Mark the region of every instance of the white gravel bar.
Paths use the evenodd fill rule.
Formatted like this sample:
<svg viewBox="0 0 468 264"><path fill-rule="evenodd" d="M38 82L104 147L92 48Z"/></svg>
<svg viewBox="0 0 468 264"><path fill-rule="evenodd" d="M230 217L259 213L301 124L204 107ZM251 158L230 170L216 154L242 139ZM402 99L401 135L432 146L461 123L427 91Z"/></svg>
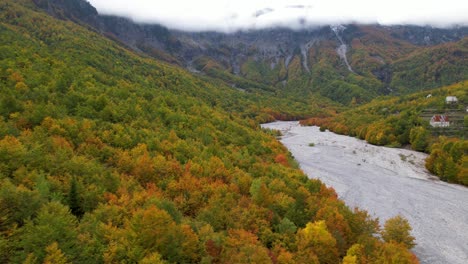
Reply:
<svg viewBox="0 0 468 264"><path fill-rule="evenodd" d="M425 169L424 162L426 154L408 150L374 146L356 138L339 135L329 132L320 132L318 127L301 127L298 122L275 122L262 125L262 127L283 131L281 141L289 150L299 163L302 170L311 178L318 178L326 184L334 188L340 197L351 207L358 207L366 210L372 215L379 218L382 225L389 218L399 214L408 219L413 229L412 233L416 238L417 245L413 250L423 264L468 264L468 188L458 185L445 183L439 180ZM314 143L313 147L308 145Z"/></svg>

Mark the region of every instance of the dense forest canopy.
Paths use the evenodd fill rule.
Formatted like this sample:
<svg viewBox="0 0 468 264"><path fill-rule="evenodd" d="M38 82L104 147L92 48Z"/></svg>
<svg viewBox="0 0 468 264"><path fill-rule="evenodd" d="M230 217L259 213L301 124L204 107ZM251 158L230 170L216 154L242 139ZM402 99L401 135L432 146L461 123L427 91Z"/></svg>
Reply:
<svg viewBox="0 0 468 264"><path fill-rule="evenodd" d="M418 263L417 259L409 250L414 244L407 221L397 217L380 229L378 221L362 210L349 208L336 196L335 192L318 181L309 179L301 172L288 152L276 140L273 132L260 130L258 121L270 120L279 113L292 117L307 105L309 114L331 114L319 103L295 102L276 99L269 93L247 93L230 88L209 79L196 77L179 68L133 53L120 45L70 21L57 20L38 10L31 1L3 0L0 6L0 263L340 263Z"/></svg>

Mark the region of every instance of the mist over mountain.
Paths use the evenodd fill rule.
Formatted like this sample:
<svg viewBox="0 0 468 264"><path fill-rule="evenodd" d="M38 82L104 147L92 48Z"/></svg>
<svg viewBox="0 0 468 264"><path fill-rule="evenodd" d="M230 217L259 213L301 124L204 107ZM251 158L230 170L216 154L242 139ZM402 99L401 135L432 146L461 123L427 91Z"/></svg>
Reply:
<svg viewBox="0 0 468 264"><path fill-rule="evenodd" d="M406 1L402 0L390 1L380 1L358 0L351 1L333 0L324 1L316 0L297 0L293 1L277 0L273 1L257 0L242 0L238 1L222 0L215 1L211 0L187 1L182 0L166 1L142 0L133 1L125 0L110 1L100 0L92 0L90 1L102 14L123 16L142 23L158 23L173 29L188 31L212 31L233 32L239 30L263 29L281 26L293 29L301 29L313 26L356 23L363 24L404 25L414 25L439 27L468 26L468 21L466 14L468 10L468 4L462 1L451 0L445 1Z"/></svg>

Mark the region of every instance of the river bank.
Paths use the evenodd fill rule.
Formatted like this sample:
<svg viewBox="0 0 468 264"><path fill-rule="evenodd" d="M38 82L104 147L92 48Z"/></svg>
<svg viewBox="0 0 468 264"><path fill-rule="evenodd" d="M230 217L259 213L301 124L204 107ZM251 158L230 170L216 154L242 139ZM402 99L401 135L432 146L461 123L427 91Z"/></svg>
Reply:
<svg viewBox="0 0 468 264"><path fill-rule="evenodd" d="M263 127L282 131L283 135L281 142L288 148L300 165L302 170L311 178L318 178L328 185L334 188L340 197L351 207L357 206L368 211L372 215L379 218L381 223L394 216L400 214L407 218L412 226L417 245L413 250L423 263L443 264L447 263L460 264L468 263L468 188L443 182L436 177L428 173L424 166L426 154L404 149L398 149L374 146L355 138L339 135L329 132L320 132L318 127L302 127L296 122L277 122L261 125Z"/></svg>

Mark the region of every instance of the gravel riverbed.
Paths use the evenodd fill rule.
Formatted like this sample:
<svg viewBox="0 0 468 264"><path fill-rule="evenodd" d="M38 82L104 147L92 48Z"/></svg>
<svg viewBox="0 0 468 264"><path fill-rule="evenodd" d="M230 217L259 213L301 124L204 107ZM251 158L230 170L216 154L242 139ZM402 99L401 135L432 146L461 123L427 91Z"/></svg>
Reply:
<svg viewBox="0 0 468 264"><path fill-rule="evenodd" d="M329 132L320 132L318 127L301 127L298 122L275 122L262 125L263 127L282 131L283 135L281 141L289 150L299 163L302 170L311 178L318 178L329 186L333 187L341 198L351 207L357 206L368 211L372 215L379 218L382 225L389 218L399 214L408 219L413 229L412 233L416 238L417 245L413 250L423 264L468 264L468 188L440 181L429 173L424 167L424 162L426 154L404 149L389 148L370 145L364 141L351 137L339 135ZM308 145L314 143L313 147Z"/></svg>

